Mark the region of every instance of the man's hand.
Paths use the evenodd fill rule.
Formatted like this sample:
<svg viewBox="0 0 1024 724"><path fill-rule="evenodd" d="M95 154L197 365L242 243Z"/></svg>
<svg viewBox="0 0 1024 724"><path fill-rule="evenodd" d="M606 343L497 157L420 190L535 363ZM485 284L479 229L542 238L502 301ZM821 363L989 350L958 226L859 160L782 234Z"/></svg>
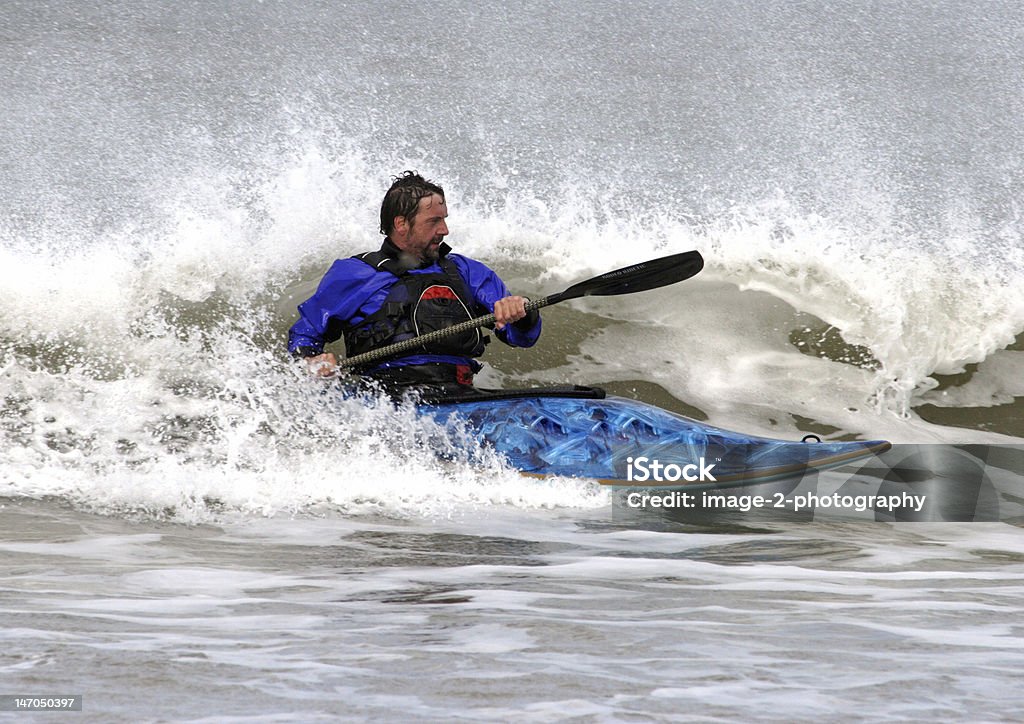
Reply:
<svg viewBox="0 0 1024 724"><path fill-rule="evenodd" d="M309 371L316 376L327 378L337 375L337 359L334 353L328 352L317 356L309 357L305 358Z"/></svg>
<svg viewBox="0 0 1024 724"><path fill-rule="evenodd" d="M495 328L501 331L507 325L518 321L524 318L527 313L524 307L529 299L519 296L509 296L495 302L494 309L494 314L496 319Z"/></svg>

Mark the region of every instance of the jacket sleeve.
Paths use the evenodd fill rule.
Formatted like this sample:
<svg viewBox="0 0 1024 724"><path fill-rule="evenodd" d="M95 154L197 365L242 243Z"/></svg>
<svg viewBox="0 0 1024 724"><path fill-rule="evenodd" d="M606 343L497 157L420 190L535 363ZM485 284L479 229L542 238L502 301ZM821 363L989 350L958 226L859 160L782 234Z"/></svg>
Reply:
<svg viewBox="0 0 1024 724"><path fill-rule="evenodd" d="M367 284L368 278L374 271L358 260L346 259L336 261L325 275L314 295L298 306L299 318L289 331L288 351L295 356L309 357L322 353L324 345L335 341L341 336L345 325L359 310L368 295Z"/></svg>
<svg viewBox="0 0 1024 724"><path fill-rule="evenodd" d="M481 263L456 254L451 254L450 258L454 260L474 297L474 301L488 312L493 314L495 302L511 294L504 283L493 270ZM507 326L502 330L495 331L495 335L502 341L511 346L518 347L532 347L540 336L542 326L539 312L535 311L519 322Z"/></svg>

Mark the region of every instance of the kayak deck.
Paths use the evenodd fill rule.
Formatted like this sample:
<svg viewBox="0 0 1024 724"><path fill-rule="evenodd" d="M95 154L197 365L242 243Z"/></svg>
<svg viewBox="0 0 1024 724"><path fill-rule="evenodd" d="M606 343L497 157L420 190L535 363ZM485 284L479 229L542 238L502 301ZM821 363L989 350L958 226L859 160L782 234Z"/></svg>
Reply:
<svg viewBox="0 0 1024 724"><path fill-rule="evenodd" d="M582 477L608 484L666 488L704 486L721 487L763 483L804 474L810 470L833 467L887 450L891 446L887 441L811 442L777 440L720 429L636 400L605 396L599 388L566 387L530 390L493 391L477 390L464 398L432 401L421 406L421 412L443 423L454 421L465 425L478 439L504 455L514 467L528 475ZM656 460L661 476L657 480L651 470Z"/></svg>

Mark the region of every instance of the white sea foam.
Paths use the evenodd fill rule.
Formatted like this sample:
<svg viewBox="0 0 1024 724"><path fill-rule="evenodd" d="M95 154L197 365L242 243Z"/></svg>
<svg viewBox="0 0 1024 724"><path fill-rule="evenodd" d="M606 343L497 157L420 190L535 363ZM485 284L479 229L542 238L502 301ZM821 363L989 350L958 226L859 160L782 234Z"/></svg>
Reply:
<svg viewBox="0 0 1024 724"><path fill-rule="evenodd" d="M492 459L441 464L423 453L435 430L406 411L366 410L354 402L326 405L284 360L282 330L330 260L376 244L375 220L381 162L352 145L343 156L299 140L289 153L259 156L247 195L239 195L239 180L213 172L184 180L155 207L147 224L71 231L73 219L33 230L31 239L9 226L0 235L0 336L3 341L0 375L8 419L4 473L8 491L25 495L71 495L98 507L118 506L200 520L222 508L270 514L332 504L347 510L445 515L463 505L590 506L605 502L582 482L526 482ZM647 379L709 412L715 424L767 435L797 434L799 416L894 441L994 441L998 436L928 425L908 414L914 400L936 401L931 374L955 372L968 362L984 362L972 385L942 396L940 402L1008 401L1022 393L1014 383L1019 353L995 353L1024 328L1024 305L1017 290L1024 265L1019 247L1004 243L998 264L969 253L954 275L948 268L950 250L964 251L963 238L897 240L891 227L850 228L840 221L801 212L781 197L698 220L651 208L611 213L603 196L580 182L565 181L554 196L520 184L504 189L499 176L490 190L450 184L452 244L498 268L545 269L532 284L552 292L585 276L671 252L700 248L708 264L698 279L645 295L574 303L605 318L566 365L530 376L548 382ZM789 335L807 319L822 319L881 363L873 370L800 353ZM421 166L423 159L394 157L390 167ZM418 442L401 441L399 429L413 429Z"/></svg>

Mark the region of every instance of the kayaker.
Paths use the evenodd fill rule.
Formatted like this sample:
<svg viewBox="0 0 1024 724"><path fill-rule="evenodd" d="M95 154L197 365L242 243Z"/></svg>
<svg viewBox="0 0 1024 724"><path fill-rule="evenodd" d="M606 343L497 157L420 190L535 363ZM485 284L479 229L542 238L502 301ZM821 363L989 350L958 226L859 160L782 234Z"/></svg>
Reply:
<svg viewBox="0 0 1024 724"><path fill-rule="evenodd" d="M407 171L394 179L382 202L380 232L386 236L380 249L333 262L314 295L298 306L299 318L290 330L288 348L292 355L305 359L312 373L329 378L337 373L337 356L323 346L342 337L349 357L493 312L496 317L496 336L510 346L531 347L542 331L539 311L525 312L526 298L511 293L495 272L480 262L452 252L443 239L449 232L446 220L448 213L443 188L413 171ZM412 386L472 387L473 377L483 366L477 361L489 340L480 328L431 343L427 348L354 372L379 381L392 392Z"/></svg>

